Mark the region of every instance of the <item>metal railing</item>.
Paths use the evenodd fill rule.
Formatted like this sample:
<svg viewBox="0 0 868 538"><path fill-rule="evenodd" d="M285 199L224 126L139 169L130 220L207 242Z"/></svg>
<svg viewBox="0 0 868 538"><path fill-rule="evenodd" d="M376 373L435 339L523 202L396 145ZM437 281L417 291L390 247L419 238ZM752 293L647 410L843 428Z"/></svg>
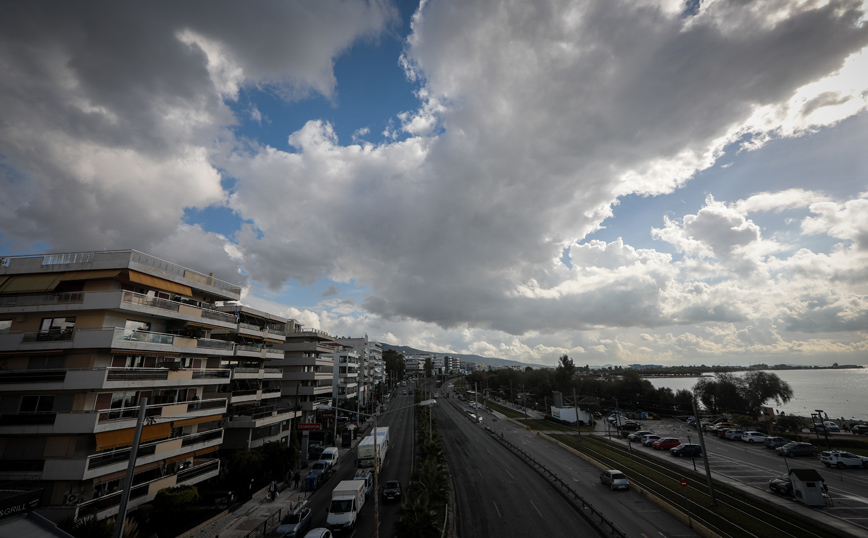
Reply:
<svg viewBox="0 0 868 538"><path fill-rule="evenodd" d="M83 302L84 292L69 292L67 293L62 293L38 295L18 296L8 296L0 297L0 307L31 306L49 305L70 304L78 304Z"/></svg>

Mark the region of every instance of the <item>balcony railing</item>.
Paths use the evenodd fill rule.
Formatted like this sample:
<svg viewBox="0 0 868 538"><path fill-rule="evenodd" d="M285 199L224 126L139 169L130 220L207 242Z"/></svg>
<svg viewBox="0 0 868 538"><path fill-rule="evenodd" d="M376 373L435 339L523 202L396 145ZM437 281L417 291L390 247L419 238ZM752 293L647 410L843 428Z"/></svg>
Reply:
<svg viewBox="0 0 868 538"><path fill-rule="evenodd" d="M245 421L256 420L272 416L275 410L275 406L257 406L257 407L233 414L229 418L230 421Z"/></svg>
<svg viewBox="0 0 868 538"><path fill-rule="evenodd" d="M0 385L5 384L56 383L61 383L65 380L66 374L66 369L53 369L47 370L24 370L0 371Z"/></svg>
<svg viewBox="0 0 868 538"><path fill-rule="evenodd" d="M232 314L208 308L203 308L202 313L203 318L227 322L231 323L235 323L236 319L234 315Z"/></svg>
<svg viewBox="0 0 868 538"><path fill-rule="evenodd" d="M22 342L56 341L69 341L73 339L74 332L72 328L66 329L54 329L29 332L22 332Z"/></svg>
<svg viewBox="0 0 868 538"><path fill-rule="evenodd" d="M83 302L84 292L70 292L64 293L39 295L17 296L8 296L0 297L0 308L5 307L38 306L43 305L78 304Z"/></svg>
<svg viewBox="0 0 868 538"><path fill-rule="evenodd" d="M209 339L198 339L197 343L197 347L207 349L229 350L233 350L235 345L233 342L221 340Z"/></svg>
<svg viewBox="0 0 868 538"><path fill-rule="evenodd" d="M152 417L161 416L163 407L186 404L188 413L196 411L218 408L224 408L227 402L227 398L216 398L212 399L184 401L180 402L168 402L151 405L147 405L145 409L145 417ZM102 423L119 420L126 420L138 417L139 406L134 407L127 407L99 410L98 423Z"/></svg>
<svg viewBox="0 0 868 538"><path fill-rule="evenodd" d="M236 347L236 351L244 351L249 352L260 353L264 346L260 345L238 344Z"/></svg>
<svg viewBox="0 0 868 538"><path fill-rule="evenodd" d="M115 328L113 339L121 341L131 341L161 344L174 345L175 339L179 338L188 339L185 337L169 334L135 330L131 330L123 328ZM197 348L233 350L234 343L228 341L200 338L196 340L197 344Z"/></svg>

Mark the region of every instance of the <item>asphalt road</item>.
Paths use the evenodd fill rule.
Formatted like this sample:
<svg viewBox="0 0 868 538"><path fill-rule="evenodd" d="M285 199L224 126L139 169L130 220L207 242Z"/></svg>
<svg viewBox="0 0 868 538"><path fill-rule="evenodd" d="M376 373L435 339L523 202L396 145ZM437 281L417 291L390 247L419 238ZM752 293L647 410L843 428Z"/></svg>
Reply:
<svg viewBox="0 0 868 538"><path fill-rule="evenodd" d="M456 507L457 535L463 537L483 536L514 537L577 536L597 536L596 530L589 524L538 474L495 440L478 425L473 423L442 399L435 409L438 430L443 438L454 486Z"/></svg>

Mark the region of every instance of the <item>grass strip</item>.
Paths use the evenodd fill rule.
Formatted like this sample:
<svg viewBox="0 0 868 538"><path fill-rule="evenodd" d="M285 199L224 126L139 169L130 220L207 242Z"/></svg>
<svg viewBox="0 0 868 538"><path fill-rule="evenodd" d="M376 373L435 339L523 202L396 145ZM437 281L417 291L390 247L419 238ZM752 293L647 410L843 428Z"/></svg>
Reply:
<svg viewBox="0 0 868 538"><path fill-rule="evenodd" d="M481 402L482 403L491 409L495 410L510 418L514 418L518 419L525 418L524 414L520 412L493 402L492 401L483 399Z"/></svg>
<svg viewBox="0 0 868 538"><path fill-rule="evenodd" d="M689 499L691 516L715 529L722 535L742 538L748 533L765 538L815 538L819 536L825 538L834 538L836 535L821 527L802 521L793 521L787 513L777 511L768 506L757 506L753 499L716 482L715 490L729 497L725 502L720 499L717 507L708 506L709 500L704 482L692 478L687 480L692 487L682 487L680 483L683 470L635 452L631 455L613 447L603 440L592 436L583 437L580 443L576 436L553 434L553 438L613 468L617 468L627 473L634 482L683 511L687 499ZM665 473L652 468L661 466L668 468L670 472Z"/></svg>

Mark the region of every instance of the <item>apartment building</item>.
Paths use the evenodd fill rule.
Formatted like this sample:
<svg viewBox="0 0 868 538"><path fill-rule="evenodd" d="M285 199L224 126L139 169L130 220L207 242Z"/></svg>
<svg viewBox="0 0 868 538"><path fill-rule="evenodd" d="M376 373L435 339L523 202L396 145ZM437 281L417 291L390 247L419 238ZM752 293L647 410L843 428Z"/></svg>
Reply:
<svg viewBox="0 0 868 538"><path fill-rule="evenodd" d="M333 349L332 357L334 366L333 375L332 391L333 405L344 409L348 408L347 402L351 400L355 401L359 393L359 379L360 359L359 355L352 347L343 345L338 340L327 345ZM355 406L358 407L358 401Z"/></svg>
<svg viewBox="0 0 868 538"><path fill-rule="evenodd" d="M342 337L337 339L340 344L351 348L358 353L360 362L359 369L359 398L361 406L365 407L372 402L378 385L385 383L385 366L382 356L382 343L370 341L366 335L358 338Z"/></svg>
<svg viewBox="0 0 868 538"><path fill-rule="evenodd" d="M334 346L336 340L324 331L305 327L296 320L289 319L287 323L286 335L283 343L275 343L274 347L283 352L283 358L273 363L273 367L278 367L282 369L281 388L282 405L298 413L302 422L314 422L317 405L330 405L332 401L334 374Z"/></svg>
<svg viewBox="0 0 868 538"><path fill-rule="evenodd" d="M277 371L265 366L284 355L263 345L237 343L234 334L280 342L278 319L241 309L245 316L220 306L240 299L241 287L135 250L120 250L0 258L0 480L30 480L41 486L39 513L55 521L93 514L102 519L117 513L141 404L145 403L141 439L130 491L129 510L149 501L163 488L200 482L219 475L220 465L216 454L238 416L255 417L238 430L265 426L259 414L276 394ZM256 328L248 327L246 319L261 319ZM254 414L245 415L248 401ZM271 415L270 419L283 420L284 416Z"/></svg>
<svg viewBox="0 0 868 538"><path fill-rule="evenodd" d="M282 369L276 365L284 358L284 351L274 346L285 343L288 320L241 304L218 306L217 310L230 314L237 320L234 330L216 329L211 330L211 338L231 340L235 343L235 356L221 359L220 367L231 370L231 382L228 386L225 395L229 398L222 449L246 449L257 448L268 442L290 443L292 420L297 414L290 404L281 401L281 391Z"/></svg>

